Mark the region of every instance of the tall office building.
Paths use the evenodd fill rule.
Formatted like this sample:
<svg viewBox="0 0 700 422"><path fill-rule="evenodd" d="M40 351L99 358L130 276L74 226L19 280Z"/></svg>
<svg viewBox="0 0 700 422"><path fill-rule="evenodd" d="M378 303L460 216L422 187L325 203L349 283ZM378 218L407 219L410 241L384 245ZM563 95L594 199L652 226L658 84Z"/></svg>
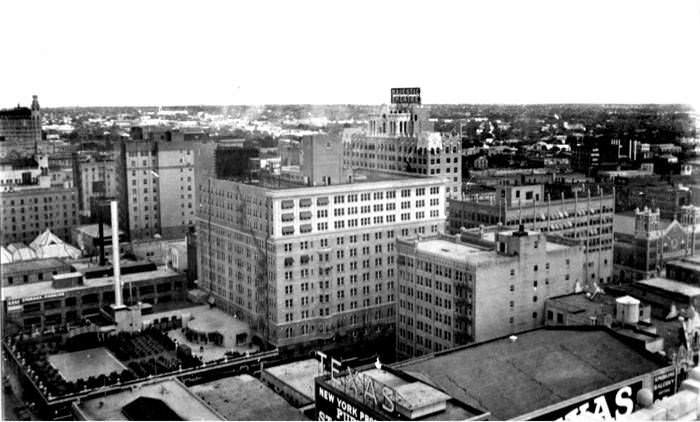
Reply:
<svg viewBox="0 0 700 422"><path fill-rule="evenodd" d="M37 149L42 136L41 115L40 107L38 101L38 97L34 94L31 108L21 107L19 105L13 109L0 110L0 158L5 157L13 152L15 156L23 157L28 156L30 157L37 153Z"/></svg>
<svg viewBox="0 0 700 422"><path fill-rule="evenodd" d="M544 306L547 298L574 292L583 280L583 248L574 241L557 236L548 236L540 232L526 231L522 227L518 230L483 233L477 236L434 236L423 238L397 240L398 266L398 311L397 353L399 357L410 358L474 342L481 342L544 326Z"/></svg>
<svg viewBox="0 0 700 422"><path fill-rule="evenodd" d="M0 193L1 201L0 218L2 225L0 231L0 244L18 242L29 243L44 230L49 229L65 241L69 241L71 228L78 223L78 209L77 190L72 184L72 178L62 178L60 172L49 171L48 156L37 156L29 158L5 158L0 160Z"/></svg>
<svg viewBox="0 0 700 422"><path fill-rule="evenodd" d="M448 188L447 197L459 197L461 190L461 159L462 152L460 136L435 132L432 124L429 120L428 110L421 105L420 88L394 88L391 92L391 104L380 107L378 111L370 116L367 127L362 130L353 129L347 130L343 137L344 147L344 169L375 169L396 172L421 174L441 178Z"/></svg>
<svg viewBox="0 0 700 422"><path fill-rule="evenodd" d="M185 237L188 226L194 224L194 194L194 152L197 142L155 141L123 141L116 147L117 197L120 198L120 226L133 239L153 236L157 234L166 237Z"/></svg>
<svg viewBox="0 0 700 422"><path fill-rule="evenodd" d="M217 179L210 174L197 180L198 200L197 226L199 286L211 294L218 306L251 323L260 337L281 348L306 348L366 342L378 338L392 339L395 331L395 270L395 239L402 236L434 234L444 229L445 187L440 179L372 171L354 173L352 179L334 180L337 169L320 167L315 169L313 179L303 174L289 179L283 174L247 181ZM306 147L327 148L324 142L316 142Z"/></svg>
<svg viewBox="0 0 700 422"><path fill-rule="evenodd" d="M557 234L570 239L579 240L584 246L586 285L594 282L599 284L611 282L613 273L613 221L615 198L614 190L607 193L598 188L589 189L580 195L575 191L563 189L557 192L552 190L546 194L544 185L501 185L496 187L495 195L486 197L476 196L466 197L462 200L452 199L448 201L448 227L450 232L459 233L462 228L475 228L481 226L496 225L500 223L508 227L515 228L522 223L529 229L540 230L549 234Z"/></svg>

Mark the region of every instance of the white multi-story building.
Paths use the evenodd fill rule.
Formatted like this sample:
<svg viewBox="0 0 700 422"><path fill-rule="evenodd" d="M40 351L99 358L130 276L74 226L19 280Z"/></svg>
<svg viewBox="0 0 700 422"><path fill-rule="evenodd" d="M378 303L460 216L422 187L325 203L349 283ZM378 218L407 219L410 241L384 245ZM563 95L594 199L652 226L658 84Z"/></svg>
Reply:
<svg viewBox="0 0 700 422"><path fill-rule="evenodd" d="M117 156L117 194L120 199L120 224L132 239L153 236L157 234L167 237L184 237L188 226L194 224L194 194L194 150L197 146L197 142L138 141L133 142L123 141L120 145Z"/></svg>
<svg viewBox="0 0 700 422"><path fill-rule="evenodd" d="M544 326L544 306L547 298L575 292L584 282L583 264L584 260L583 247L578 242L559 236L547 236L542 232L526 231L521 227L518 231L491 232L473 236L467 234L461 237L433 236L421 239L401 239L397 241L398 264L398 302L397 353L400 358L410 358L474 342L481 342Z"/></svg>
<svg viewBox="0 0 700 422"><path fill-rule="evenodd" d="M392 91L391 104L382 106L374 114L370 115L367 127L363 129L348 129L343 135L344 152L343 165L345 169L376 169L385 171L420 174L441 178L447 186L447 197L458 197L461 191L462 175L461 163L462 155L461 136L436 132L428 117L428 111L420 103L420 88L394 88Z"/></svg>
<svg viewBox="0 0 700 422"><path fill-rule="evenodd" d="M366 342L376 338L393 339L396 316L395 255L396 237L435 234L445 229L445 188L441 179L372 172L363 177L356 173L351 182L311 187L284 181L278 178L251 183L211 178L198 180L199 211L197 215L199 286L210 293L220 307L250 322L259 335L278 347L321 347L327 342L336 344Z"/></svg>

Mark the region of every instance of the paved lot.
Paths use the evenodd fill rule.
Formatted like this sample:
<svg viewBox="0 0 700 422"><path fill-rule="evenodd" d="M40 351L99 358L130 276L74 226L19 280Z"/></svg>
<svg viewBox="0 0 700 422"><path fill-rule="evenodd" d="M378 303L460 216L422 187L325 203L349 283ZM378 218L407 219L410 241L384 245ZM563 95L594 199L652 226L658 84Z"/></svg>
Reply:
<svg viewBox="0 0 700 422"><path fill-rule="evenodd" d="M49 362L54 366L67 381L74 381L80 378L85 380L91 376L97 376L101 374L108 375L113 371L120 372L127 368L113 356L108 350L102 347L80 351L50 355L48 358Z"/></svg>

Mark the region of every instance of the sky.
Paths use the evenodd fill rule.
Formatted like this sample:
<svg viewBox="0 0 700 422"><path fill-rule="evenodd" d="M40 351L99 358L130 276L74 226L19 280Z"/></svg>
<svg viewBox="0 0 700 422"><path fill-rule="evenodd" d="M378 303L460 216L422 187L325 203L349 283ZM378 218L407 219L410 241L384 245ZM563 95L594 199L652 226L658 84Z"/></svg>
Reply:
<svg viewBox="0 0 700 422"><path fill-rule="evenodd" d="M422 87L423 103L686 103L700 111L700 0L539 0L321 1L199 0L195 1L119 0L79 1L61 0L1 1L0 6L0 36L3 41L0 65L0 108L31 103L31 94L38 94L42 107L116 105L338 104L386 104L391 87Z"/></svg>

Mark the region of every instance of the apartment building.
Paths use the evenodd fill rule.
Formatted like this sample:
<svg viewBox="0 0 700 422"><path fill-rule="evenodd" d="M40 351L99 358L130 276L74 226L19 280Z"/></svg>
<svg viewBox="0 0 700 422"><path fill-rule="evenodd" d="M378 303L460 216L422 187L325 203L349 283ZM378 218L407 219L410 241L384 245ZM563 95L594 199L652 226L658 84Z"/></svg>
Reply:
<svg viewBox="0 0 700 422"><path fill-rule="evenodd" d="M398 266L398 302L397 353L399 358L410 358L474 342L481 342L544 326L544 306L548 298L574 292L583 282L583 247L571 240L534 231L526 231L522 226L519 230L484 233L480 236L431 236L397 240Z"/></svg>
<svg viewBox="0 0 700 422"><path fill-rule="evenodd" d="M362 130L350 129L343 134L343 165L345 169L373 169L387 171L419 174L441 178L448 188L446 193L448 197L459 196L461 191L462 175L461 162L462 156L461 137L455 134L446 134L435 132L428 115L428 110L421 105L420 88L392 88L391 104L382 106L370 116L366 127Z"/></svg>
<svg viewBox="0 0 700 422"><path fill-rule="evenodd" d="M29 243L47 228L64 240L70 239L70 228L78 223L78 199L77 189L72 185L71 178L62 178L60 172L48 170L48 157L43 155L30 158L8 158L0 159L0 224L0 243L4 245L16 242Z"/></svg>
<svg viewBox="0 0 700 422"><path fill-rule="evenodd" d="M194 175L194 156L195 142L139 141L134 142L122 141L116 150L117 182L117 192L120 208L120 225L128 234L131 239L151 237L157 234L166 237L184 237L188 226L194 224L195 208Z"/></svg>
<svg viewBox="0 0 700 422"><path fill-rule="evenodd" d="M486 197L474 196L466 197L461 200L451 198L448 202L448 230L452 233L459 233L463 227L467 229L483 226L502 224L513 229L522 223L529 229L542 231L549 234L556 234L567 238L581 241L584 247L586 283L608 283L612 281L613 271L613 222L615 199L615 191L606 192L599 188L589 186L584 192L565 188L554 191L555 186L550 184L548 193L543 185L497 185L495 195Z"/></svg>
<svg viewBox="0 0 700 422"><path fill-rule="evenodd" d="M197 248L200 287L210 293L218 306L249 322L262 337L279 348L321 347L325 344L349 344L393 337L395 330L396 278L395 239L417 234L428 235L444 230L446 190L441 179L374 172L363 175L356 173L352 182L315 186L287 182L276 176L268 180L244 182L211 178L198 181ZM315 174L315 179L328 180L322 174Z"/></svg>

